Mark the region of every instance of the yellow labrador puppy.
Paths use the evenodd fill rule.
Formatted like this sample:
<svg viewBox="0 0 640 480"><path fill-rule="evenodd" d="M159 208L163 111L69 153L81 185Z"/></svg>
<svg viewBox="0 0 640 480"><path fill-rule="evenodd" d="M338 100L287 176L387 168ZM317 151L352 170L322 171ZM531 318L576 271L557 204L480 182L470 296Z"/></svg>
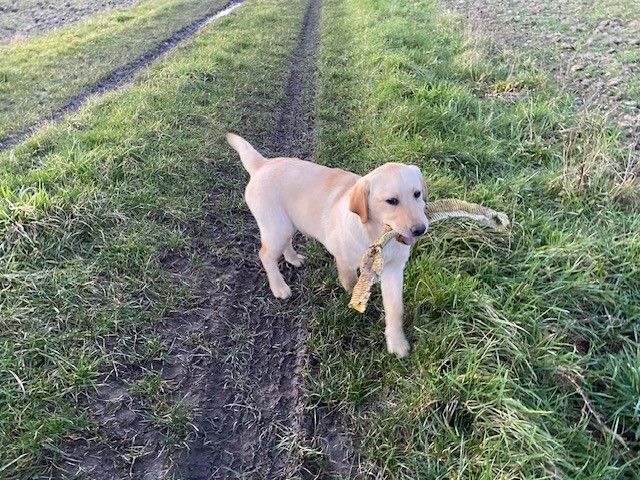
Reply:
<svg viewBox="0 0 640 480"><path fill-rule="evenodd" d="M425 185L419 167L395 163L386 163L363 177L337 168L331 168L295 158L282 158L266 159L240 136L230 133L226 136L228 143L239 153L242 163L251 176L245 192L247 203L258 224L262 244L259 255L267 275L271 291L277 298L286 299L292 294L278 267L278 262L282 255L288 263L299 267L305 258L295 251L291 243L294 232L299 231L320 241L335 258L341 284L350 293L356 282L359 262L366 249L380 234L385 224L398 233L396 241L388 244L384 251L384 269L381 276L381 288L385 313L385 333L388 351L402 357L409 354L409 345L402 328L403 306L402 296L404 267L409 257L410 247L429 227L425 211Z"/></svg>

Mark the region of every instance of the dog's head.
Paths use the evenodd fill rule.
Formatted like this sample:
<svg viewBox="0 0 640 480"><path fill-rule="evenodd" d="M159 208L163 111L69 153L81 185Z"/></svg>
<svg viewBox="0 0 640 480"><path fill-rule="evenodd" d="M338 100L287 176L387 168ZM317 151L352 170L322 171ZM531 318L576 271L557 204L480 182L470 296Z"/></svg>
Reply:
<svg viewBox="0 0 640 480"><path fill-rule="evenodd" d="M426 186L419 167L395 163L386 163L360 179L352 189L350 200L350 210L358 215L362 223L370 221L388 225L399 234L396 240L407 245L411 245L415 242L415 238L425 233L428 227L428 220L425 213Z"/></svg>

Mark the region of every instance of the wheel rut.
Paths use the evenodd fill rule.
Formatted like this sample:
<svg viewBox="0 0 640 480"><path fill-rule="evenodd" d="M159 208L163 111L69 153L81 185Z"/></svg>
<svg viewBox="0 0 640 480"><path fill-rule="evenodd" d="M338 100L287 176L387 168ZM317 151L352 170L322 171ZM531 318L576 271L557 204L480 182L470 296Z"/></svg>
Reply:
<svg viewBox="0 0 640 480"><path fill-rule="evenodd" d="M283 272L294 292L294 296L284 303L272 297L258 258L259 236L256 223L241 199L243 182L237 181L241 166L235 168L213 162L211 174L221 179L230 188L211 192L205 208L205 221L192 232L195 241L188 256L168 253L160 260L178 286L189 290L189 309L171 314L157 325L155 334L167 347L166 360L145 366L133 365L119 380L107 379L99 389L81 401L99 425L101 439L79 440L70 446L68 457L58 469L60 478L76 478L80 471L98 480L115 478L197 480L245 478L259 479L336 478L354 471L352 450L336 415L321 411L306 416L303 371L308 368L306 347L307 327L305 312L310 311L310 296L301 291L306 270L285 266ZM293 55L284 94L275 112L276 126L245 132L257 139L256 146L268 156L283 155L311 159L314 150L316 67L322 0L309 0ZM183 405L195 412L181 452L165 448L164 431L145 420L145 406L127 390L127 378L137 378L143 371L160 372L169 389L173 403ZM326 456L327 468L307 461L301 451L310 445ZM197 258L195 265L188 257Z"/></svg>
<svg viewBox="0 0 640 480"><path fill-rule="evenodd" d="M205 335L215 348L215 358L200 364L196 376L201 386L199 414L194 423L198 435L175 464L174 477L185 480L235 478L258 478L273 479L298 477L301 464L298 447L304 440L303 417L304 395L301 375L306 363L306 323L300 314L307 304L306 296L296 293L286 304L272 299L257 254L259 244L257 226L245 207L233 214L241 216L245 227L235 243L235 251L224 282L226 294L210 294L210 305L198 312L206 318L193 322L204 326ZM273 132L264 134L263 143L257 145L267 156L283 155L310 158L313 152L315 84L319 21L322 4L321 0L310 0L305 13L291 65L284 96L276 112L277 124ZM292 285L300 285L305 272L288 269L285 274ZM214 228L222 221L211 212L210 219Z"/></svg>
<svg viewBox="0 0 640 480"><path fill-rule="evenodd" d="M170 37L123 66L115 70L94 84L69 99L65 103L22 130L0 139L0 153L22 142L44 127L52 123L60 121L70 114L80 109L92 97L102 95L111 91L121 88L132 81L137 73L164 54L176 48L179 44L192 37L203 27L216 19L229 13L242 4L239 0L230 0L225 6L220 9L200 17L176 32Z"/></svg>

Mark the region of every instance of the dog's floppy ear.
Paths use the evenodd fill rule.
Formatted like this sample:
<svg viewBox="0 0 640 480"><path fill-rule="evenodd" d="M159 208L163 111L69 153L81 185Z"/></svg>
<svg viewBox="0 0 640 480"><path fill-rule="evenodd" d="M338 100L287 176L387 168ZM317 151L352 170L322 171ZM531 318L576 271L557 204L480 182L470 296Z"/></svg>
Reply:
<svg viewBox="0 0 640 480"><path fill-rule="evenodd" d="M349 208L351 212L355 213L359 216L362 223L366 223L368 220L368 207L369 185L368 181L362 178L352 187L350 198Z"/></svg>

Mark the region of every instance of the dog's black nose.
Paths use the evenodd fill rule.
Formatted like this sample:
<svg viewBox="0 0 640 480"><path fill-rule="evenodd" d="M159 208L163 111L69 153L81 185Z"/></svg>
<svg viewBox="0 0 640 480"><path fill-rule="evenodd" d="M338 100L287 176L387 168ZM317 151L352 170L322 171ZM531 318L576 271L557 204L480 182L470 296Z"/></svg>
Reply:
<svg viewBox="0 0 640 480"><path fill-rule="evenodd" d="M426 230L426 226L423 224L419 224L421 225L415 225L411 228L411 232L415 237L420 236L424 234Z"/></svg>

